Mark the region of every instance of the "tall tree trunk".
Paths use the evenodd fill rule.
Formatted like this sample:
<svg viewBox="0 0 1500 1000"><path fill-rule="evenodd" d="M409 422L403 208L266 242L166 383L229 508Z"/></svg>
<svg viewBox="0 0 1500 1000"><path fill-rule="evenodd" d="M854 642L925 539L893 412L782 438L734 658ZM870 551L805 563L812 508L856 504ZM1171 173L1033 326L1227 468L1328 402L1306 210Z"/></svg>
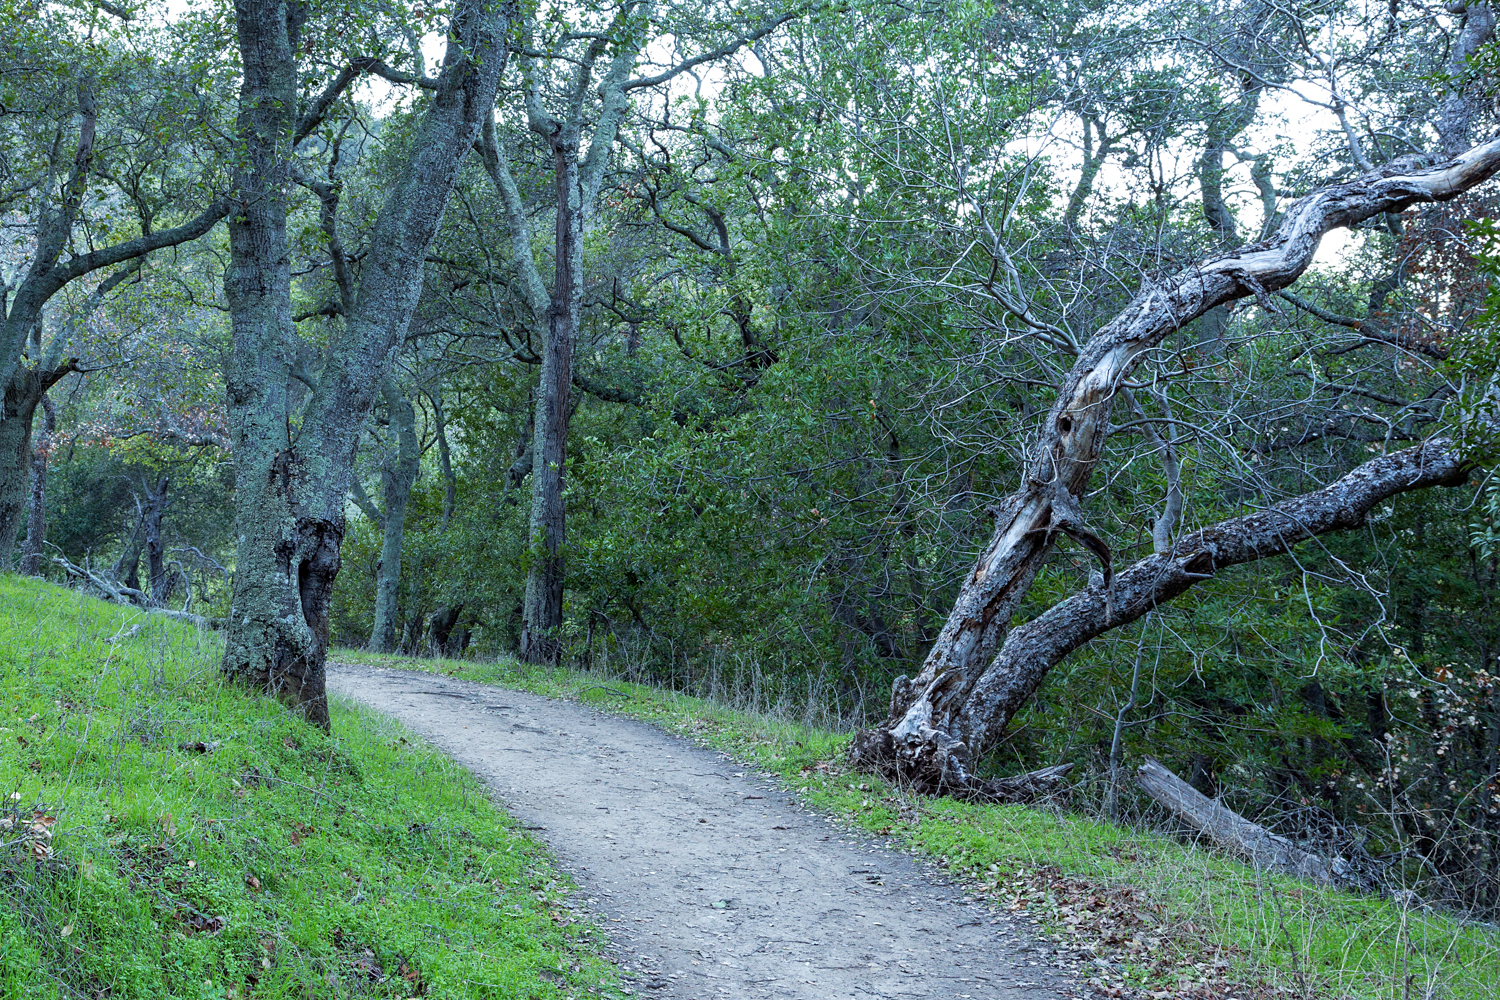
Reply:
<svg viewBox="0 0 1500 1000"><path fill-rule="evenodd" d="M231 317L231 349L226 381L235 470L236 565L223 671L280 696L303 711L310 722L328 727L323 668L327 629L326 597L338 568L343 524L323 522L299 502L297 487L306 474L290 442L291 378L296 339L291 310L290 248L287 233L288 145L297 95L297 45L303 13L298 5L236 0L236 21L243 68L238 125L242 145L235 184L237 204L229 220L230 262L223 279Z"/></svg>
<svg viewBox="0 0 1500 1000"><path fill-rule="evenodd" d="M420 466L420 448L416 433L415 411L412 403L399 388L388 382L383 390L388 410L390 428L396 439L396 451L382 465L385 507L382 524L383 532L382 552L377 572L374 620L369 646L372 651L389 652L396 649L401 562L407 503Z"/></svg>
<svg viewBox="0 0 1500 1000"><path fill-rule="evenodd" d="M16 365L5 385L3 398L0 402L0 568L9 565L12 548L16 540L31 490L32 434L35 411L48 390L71 371L77 370L75 358L57 369L43 370L28 367L24 362Z"/></svg>
<svg viewBox="0 0 1500 1000"><path fill-rule="evenodd" d="M226 379L236 474L237 564L222 670L232 678L281 696L322 729L329 726L324 680L331 591L339 569L346 497L359 435L420 295L424 261L461 164L493 104L507 53L505 40L516 9L509 2L497 9L484 0L460 0L453 15L446 56L402 171L376 217L357 290L331 340L315 389L302 411L298 438L289 436L295 420L290 382L297 344L291 318L286 206L290 151L310 129L293 125L302 6L292 3L236 0L236 19L243 66L228 267L224 282L231 315L232 344Z"/></svg>
<svg viewBox="0 0 1500 1000"><path fill-rule="evenodd" d="M441 529L446 531L452 519L456 504L456 479L453 468L450 445L447 434L447 422L440 389L431 394L434 418L436 443L438 447L440 469L443 478L444 496L441 525Z"/></svg>
<svg viewBox="0 0 1500 1000"><path fill-rule="evenodd" d="M550 303L547 311L548 333L543 355L534 427L530 530L531 552L524 602L519 653L524 662L555 663L561 654L558 634L563 618L565 512L563 498L572 360L581 308L582 230L576 132L566 132L553 138L556 207L556 267Z"/></svg>
<svg viewBox="0 0 1500 1000"><path fill-rule="evenodd" d="M168 504L167 495L170 484L170 476L162 475L154 487L149 488L142 520L148 571L148 593L153 606L165 606L170 596L171 582L166 569L164 544L162 537L162 521Z"/></svg>
<svg viewBox="0 0 1500 1000"><path fill-rule="evenodd" d="M1267 293L1289 286L1308 267L1323 233L1416 204L1451 199L1500 171L1500 140L1490 141L1439 167L1407 173L1399 163L1344 184L1317 190L1290 207L1272 239L1191 268L1141 291L1126 308L1082 346L1043 427L1022 486L996 507L994 533L962 587L952 610L917 679L897 678L886 724L858 736L851 751L856 762L907 778L927 788L972 787L972 758L992 746L1053 663L1076 647L1060 636L1093 635L1133 619L1223 565L1241 560L1183 538L1168 553L1145 560L1164 581L1177 581L1181 588L1163 594L1161 582L1113 580L1110 549L1087 527L1080 504L1104 447L1114 395L1141 359L1173 331L1222 303L1253 295L1268 305ZM1060 533L1068 535L1097 555L1103 565L1102 583L1007 635L1009 623ZM1394 491L1453 481L1462 470L1446 441L1435 453L1424 448L1387 459L1417 464L1394 470ZM1271 552L1244 534L1261 526L1254 517L1227 523L1238 552ZM1081 616L1070 632L1048 633L1046 623L1066 605ZM1295 524L1276 521L1274 552L1284 551ZM1329 514L1329 530L1353 525ZM1087 610L1071 602L1092 600Z"/></svg>
<svg viewBox="0 0 1500 1000"><path fill-rule="evenodd" d="M56 425L55 407L48 396L44 395L41 401L44 417L42 432L38 437L32 455L30 510L28 518L26 539L23 548L20 570L24 575L40 576L41 557L46 531L45 507L48 458Z"/></svg>

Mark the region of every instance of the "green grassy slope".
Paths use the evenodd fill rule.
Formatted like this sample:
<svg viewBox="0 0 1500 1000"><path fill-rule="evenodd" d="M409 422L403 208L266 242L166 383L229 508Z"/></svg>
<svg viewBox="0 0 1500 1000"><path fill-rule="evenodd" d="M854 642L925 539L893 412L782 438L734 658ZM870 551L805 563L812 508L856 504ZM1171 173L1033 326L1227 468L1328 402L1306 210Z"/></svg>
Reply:
<svg viewBox="0 0 1500 1000"><path fill-rule="evenodd" d="M1030 915L1050 935L1096 957L1080 971L1113 996L1154 998L1349 997L1389 1000L1497 1000L1500 990L1500 933L1427 910L1404 909L1388 900L1320 889L1253 869L1195 845L1093 819L1021 806L982 806L909 795L868 775L847 772L839 763L846 736L718 706L674 693L566 670L535 668L507 660L494 662L414 660L343 651L331 658L425 670L573 698L659 724L721 749L783 781L807 801L860 831L889 836L914 853L940 858L970 883L970 891L1005 909Z"/></svg>
<svg viewBox="0 0 1500 1000"><path fill-rule="evenodd" d="M612 969L596 954L594 933L561 905L570 887L540 849L488 800L472 777L385 719L335 703L331 739L290 716L278 705L219 682L217 639L175 622L122 609L32 581L0 577L0 997L257 998L288 997L578 997L614 994Z"/></svg>

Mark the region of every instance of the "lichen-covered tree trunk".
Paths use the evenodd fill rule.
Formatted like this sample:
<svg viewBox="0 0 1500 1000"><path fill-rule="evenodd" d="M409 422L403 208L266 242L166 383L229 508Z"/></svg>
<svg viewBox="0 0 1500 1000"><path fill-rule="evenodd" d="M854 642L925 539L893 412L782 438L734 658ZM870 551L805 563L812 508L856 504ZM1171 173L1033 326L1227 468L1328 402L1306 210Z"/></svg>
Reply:
<svg viewBox="0 0 1500 1000"><path fill-rule="evenodd" d="M237 129L242 141L235 185L236 203L229 218L230 262L223 279L231 317L231 347L226 383L235 469L236 561L223 670L232 677L282 697L318 726L329 726L322 669L327 627L326 597L338 568L343 523L325 523L300 502L299 492L309 474L305 457L291 446L289 427L295 336L291 308L290 247L287 234L288 152L297 93L296 51L302 15L296 5L237 0L236 17L243 71Z"/></svg>
<svg viewBox="0 0 1500 1000"><path fill-rule="evenodd" d="M524 599L519 654L528 663L552 663L560 656L559 632L563 619L565 511L563 498L572 360L581 308L582 218L577 158L578 140L575 134L553 138L556 197L556 268L550 303L547 311L548 333L543 355L534 428L530 533L530 562Z"/></svg>
<svg viewBox="0 0 1500 1000"><path fill-rule="evenodd" d="M1077 645L1050 643L1029 624L1008 636L1009 622L1059 535L1068 535L1092 551L1103 563L1102 584L1088 591L1095 603L1080 611L1096 635L1146 613L1155 598L1131 604L1131 618L1122 614L1128 595L1112 577L1111 553L1088 528L1080 504L1105 443L1112 403L1120 386L1144 355L1173 331L1227 301L1254 295L1268 306L1267 293L1289 286L1308 267L1323 233L1416 204L1451 199L1500 171L1500 140L1493 140L1435 168L1421 169L1408 159L1350 182L1318 190L1289 207L1276 235L1222 258L1207 261L1142 290L1127 307L1082 346L1035 443L1022 486L996 507L993 535L963 583L953 609L916 679L897 678L886 723L857 737L850 751L856 763L902 777L928 789L973 789L972 759L994 745L1049 668ZM1211 552L1176 561L1187 542L1180 542L1162 557L1191 579L1227 563ZM1431 484L1451 481L1457 470L1450 458ZM1228 532L1247 532L1253 521L1226 522ZM1284 539L1291 533L1284 528L1270 537Z"/></svg>
<svg viewBox="0 0 1500 1000"><path fill-rule="evenodd" d="M414 406L401 390L388 382L383 391L387 406L390 428L396 439L396 451L382 466L384 501L382 552L377 570L374 620L368 648L377 652L390 652L396 648L401 565L406 510L411 490L420 469L420 447L417 439Z"/></svg>
<svg viewBox="0 0 1500 1000"><path fill-rule="evenodd" d="M291 315L287 214L289 159L298 139L312 130L294 121L302 7L297 3L236 0L236 22L243 69L230 230L230 263L224 281L231 317L231 349L226 376L236 481L236 568L222 670L231 677L284 698L314 724L329 728L324 679L330 594L338 572L349 478L359 435L420 296L424 262L463 159L473 147L483 116L491 111L506 57L506 40L515 5L462 0L455 6L444 63L400 174L376 216L358 285L340 326L335 326L314 391L296 420L290 384L296 345ZM301 425L294 441L289 428Z"/></svg>
<svg viewBox="0 0 1500 1000"><path fill-rule="evenodd" d="M49 397L44 395L41 401L44 418L42 431L37 437L32 453L31 486L26 538L23 548L20 569L23 574L34 576L40 575L41 557L46 534L46 501L47 469L53 435L56 428L56 417L55 408Z"/></svg>

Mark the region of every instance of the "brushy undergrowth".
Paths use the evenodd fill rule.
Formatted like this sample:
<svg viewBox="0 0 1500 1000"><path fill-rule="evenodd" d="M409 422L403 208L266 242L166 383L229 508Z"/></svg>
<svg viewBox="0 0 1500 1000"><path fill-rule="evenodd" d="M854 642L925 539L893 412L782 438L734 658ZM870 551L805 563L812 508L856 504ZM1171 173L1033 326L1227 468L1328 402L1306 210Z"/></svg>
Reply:
<svg viewBox="0 0 1500 1000"><path fill-rule="evenodd" d="M1315 887L1247 867L1204 846L1055 809L970 804L917 796L841 765L847 735L577 669L532 667L509 659L490 662L416 659L341 650L330 659L430 671L589 703L662 726L724 751L785 783L809 804L868 834L890 837L907 850L940 860L967 883L972 894L1036 920L1043 932L1084 959L1079 974L1107 996L1148 998L1285 996L1407 1000L1494 1000L1500 989L1500 931L1425 908Z"/></svg>
<svg viewBox="0 0 1500 1000"><path fill-rule="evenodd" d="M220 682L218 639L170 620L108 605L53 586L6 575L0 586L0 998L238 998L411 997L525 998L615 995L613 969L598 955L596 933L563 906L571 885L467 773L381 716L335 702L332 738L298 720L276 703Z"/></svg>

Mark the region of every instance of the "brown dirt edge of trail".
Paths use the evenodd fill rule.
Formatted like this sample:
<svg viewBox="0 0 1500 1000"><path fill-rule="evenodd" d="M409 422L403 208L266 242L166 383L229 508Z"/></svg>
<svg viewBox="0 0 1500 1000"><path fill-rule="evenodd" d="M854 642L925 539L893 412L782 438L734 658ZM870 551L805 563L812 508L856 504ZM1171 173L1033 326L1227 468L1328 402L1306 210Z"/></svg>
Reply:
<svg viewBox="0 0 1500 1000"><path fill-rule="evenodd" d="M627 986L640 995L678 1000L932 998L944 1000L1050 1000L1094 994L1051 967L1052 946L1035 938L1028 924L963 899L961 891L912 859L840 828L728 757L646 724L567 702L435 675L329 662L328 690L392 716L488 784L522 826L548 845L576 882L592 919L605 929Z"/></svg>

